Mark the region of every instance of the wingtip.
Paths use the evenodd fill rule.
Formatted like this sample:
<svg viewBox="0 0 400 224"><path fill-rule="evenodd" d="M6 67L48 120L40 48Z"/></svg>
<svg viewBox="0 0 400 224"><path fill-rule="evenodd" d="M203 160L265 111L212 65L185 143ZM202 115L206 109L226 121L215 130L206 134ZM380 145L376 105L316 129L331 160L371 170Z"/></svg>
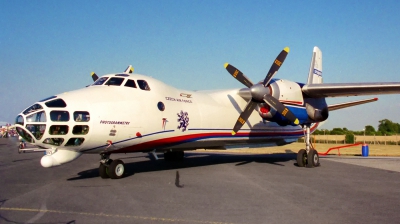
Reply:
<svg viewBox="0 0 400 224"><path fill-rule="evenodd" d="M284 52L285 50L288 54L290 50L289 47L285 47L284 50Z"/></svg>
<svg viewBox="0 0 400 224"><path fill-rule="evenodd" d="M229 64L230 63L225 63L224 66L226 69L227 67Z"/></svg>

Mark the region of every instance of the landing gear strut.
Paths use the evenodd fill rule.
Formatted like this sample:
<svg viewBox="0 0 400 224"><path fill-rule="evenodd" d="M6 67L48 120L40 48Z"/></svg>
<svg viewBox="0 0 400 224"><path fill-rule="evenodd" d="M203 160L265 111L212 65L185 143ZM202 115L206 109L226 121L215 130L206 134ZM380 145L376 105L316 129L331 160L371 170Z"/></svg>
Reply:
<svg viewBox="0 0 400 224"><path fill-rule="evenodd" d="M297 158L297 163L299 167L303 167L305 166L309 168L316 167L320 165L318 152L314 149L310 143L310 124L305 125L305 135L306 149L302 149L298 151Z"/></svg>
<svg viewBox="0 0 400 224"><path fill-rule="evenodd" d="M110 154L101 154L101 157L99 169L99 173L100 177L104 179L109 178L114 179L118 179L123 177L125 169L123 161L119 160L120 159L114 160L110 159Z"/></svg>

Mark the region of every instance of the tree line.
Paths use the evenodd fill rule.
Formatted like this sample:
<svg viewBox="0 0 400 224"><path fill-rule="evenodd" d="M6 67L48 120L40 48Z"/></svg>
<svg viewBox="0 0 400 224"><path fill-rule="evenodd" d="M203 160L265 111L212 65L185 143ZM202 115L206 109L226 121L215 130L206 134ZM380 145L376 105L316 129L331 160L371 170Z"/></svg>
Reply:
<svg viewBox="0 0 400 224"><path fill-rule="evenodd" d="M371 125L367 125L364 130L360 131L355 131L349 130L346 128L333 128L332 130L324 129L318 129L312 134L319 135L346 135L350 134L355 135L367 135L374 136L372 135L378 136L393 135L400 134L400 124L387 119L384 119L379 121L378 129L377 130Z"/></svg>

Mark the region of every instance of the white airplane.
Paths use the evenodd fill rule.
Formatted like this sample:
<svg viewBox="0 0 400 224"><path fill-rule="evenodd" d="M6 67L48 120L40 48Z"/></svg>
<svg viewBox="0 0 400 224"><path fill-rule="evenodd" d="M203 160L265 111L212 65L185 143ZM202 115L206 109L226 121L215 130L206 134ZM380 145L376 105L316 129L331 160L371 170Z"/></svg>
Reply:
<svg viewBox="0 0 400 224"><path fill-rule="evenodd" d="M200 149L227 149L241 147L285 145L294 142L299 138L305 136L305 149L301 149L297 155L297 164L301 167L314 167L319 165L319 157L317 151L310 146L310 134L317 128L319 123L326 120L330 111L375 101L376 98L331 105L327 105L325 98L329 97L400 93L400 82L392 83L362 83L322 84L322 53L318 47L314 46L307 84L280 79L272 79L284 61L289 51L287 47L277 56L264 80L254 84L242 72L226 62L225 67L229 73L247 87L240 89L235 89L208 91L192 91L177 89L151 77L132 73L134 69L130 66L122 73L110 74L99 77L92 72L94 83L84 88L52 96L35 103L20 113L16 119L17 131L25 140L48 152L41 158L41 166L46 167L57 166L74 160L84 153L100 154L99 174L103 178L119 179L124 175L124 162L110 159L110 154L121 153L150 152L158 159L156 152L164 152L164 160L178 160L184 158L184 151Z"/></svg>

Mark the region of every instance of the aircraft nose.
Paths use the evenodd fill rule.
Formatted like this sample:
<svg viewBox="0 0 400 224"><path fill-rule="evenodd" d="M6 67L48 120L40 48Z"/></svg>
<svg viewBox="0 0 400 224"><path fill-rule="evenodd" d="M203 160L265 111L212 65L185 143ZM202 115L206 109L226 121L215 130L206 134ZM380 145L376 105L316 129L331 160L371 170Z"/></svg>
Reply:
<svg viewBox="0 0 400 224"><path fill-rule="evenodd" d="M18 115L15 122L17 131L21 137L27 141L44 148L63 148L74 151L79 150L87 139L90 131L90 113L86 110L77 110L72 106L67 104L62 98L52 97L51 98L40 101L29 107Z"/></svg>

